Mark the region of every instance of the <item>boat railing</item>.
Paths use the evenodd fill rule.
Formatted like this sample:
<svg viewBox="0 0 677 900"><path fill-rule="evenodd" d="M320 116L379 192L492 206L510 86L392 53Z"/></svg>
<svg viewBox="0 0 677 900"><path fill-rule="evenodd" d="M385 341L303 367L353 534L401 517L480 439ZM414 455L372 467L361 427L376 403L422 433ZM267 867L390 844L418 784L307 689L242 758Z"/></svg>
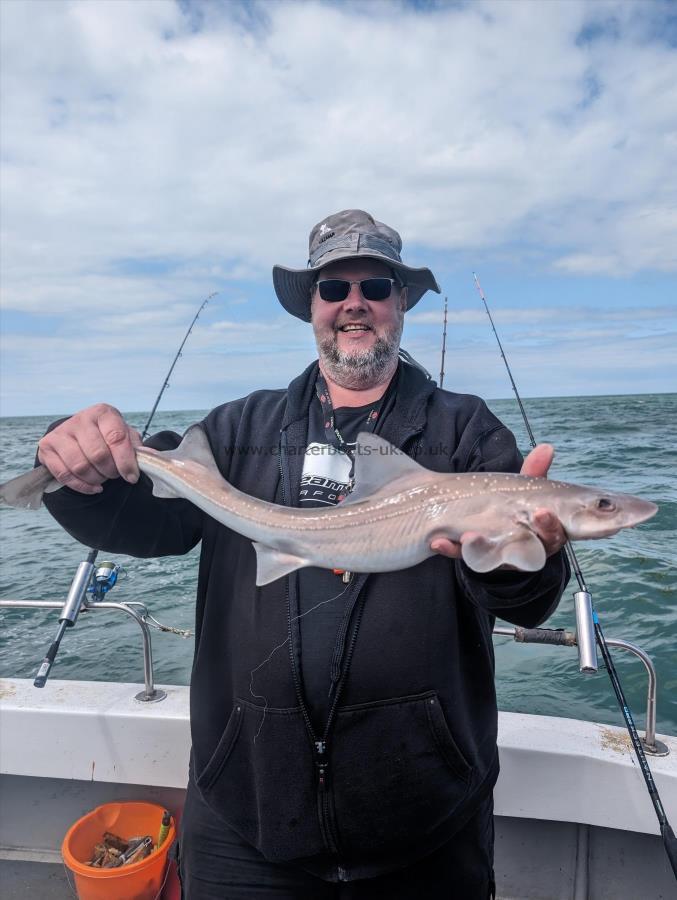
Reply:
<svg viewBox="0 0 677 900"><path fill-rule="evenodd" d="M144 690L135 695L135 699L141 702L158 702L166 698L166 693L154 685L154 678L152 645L150 629L145 617L147 612L143 604L135 603L133 605L102 600L90 601L84 600L82 605L80 613L103 610L118 610L132 617L141 628L143 644ZM53 609L61 610L64 604L58 601L0 600L0 608Z"/></svg>
<svg viewBox="0 0 677 900"><path fill-rule="evenodd" d="M82 613L100 610L118 610L133 618L141 628L143 644L144 690L135 695L135 699L141 702L157 702L165 699L166 693L154 685L153 655L150 628L146 620L147 612L143 604L117 603L103 600L89 601L82 602ZM655 667L649 655L639 647L627 641L609 638L606 644L629 652L642 661L648 676L646 727L642 742L646 753L656 756L666 756L669 752L667 746L656 738L656 727L657 707L656 703L657 679ZM516 643L533 643L572 647L577 645L576 632L561 629L532 628L495 626L492 633L497 636L512 637ZM62 610L63 604L57 601L0 600L0 608L51 609Z"/></svg>
<svg viewBox="0 0 677 900"><path fill-rule="evenodd" d="M656 739L656 723L657 709L656 705L657 685L657 677L655 667L649 655L639 647L630 642L620 639L606 638L607 645L627 651L642 661L648 676L648 681L645 734L641 739L645 752L655 756L665 756L670 753L667 745ZM578 645L576 632L563 629L533 628L494 626L493 635L511 637L518 643L532 643L574 647Z"/></svg>

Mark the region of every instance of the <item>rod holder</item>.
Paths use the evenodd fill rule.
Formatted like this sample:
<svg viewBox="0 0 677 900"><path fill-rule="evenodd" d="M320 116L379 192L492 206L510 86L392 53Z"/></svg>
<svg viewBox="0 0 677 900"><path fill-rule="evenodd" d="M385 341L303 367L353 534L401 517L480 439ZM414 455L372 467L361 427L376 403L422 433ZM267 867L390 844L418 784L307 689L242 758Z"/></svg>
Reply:
<svg viewBox="0 0 677 900"><path fill-rule="evenodd" d="M589 674L595 674L598 670L598 663L595 630L593 620L592 601L591 594L585 590L580 590L574 593L574 601L576 620L576 635L579 659L579 672Z"/></svg>
<svg viewBox="0 0 677 900"><path fill-rule="evenodd" d="M94 570L94 564L89 561L82 561L79 565L70 587L68 594L59 618L59 622L66 622L70 628L74 626L85 598L87 589L91 580Z"/></svg>

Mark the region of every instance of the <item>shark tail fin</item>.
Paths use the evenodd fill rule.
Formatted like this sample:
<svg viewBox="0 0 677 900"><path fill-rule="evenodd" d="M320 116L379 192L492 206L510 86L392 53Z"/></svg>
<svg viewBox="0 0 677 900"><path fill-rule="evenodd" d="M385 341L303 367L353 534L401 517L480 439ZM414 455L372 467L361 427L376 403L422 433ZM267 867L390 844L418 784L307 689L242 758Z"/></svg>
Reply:
<svg viewBox="0 0 677 900"><path fill-rule="evenodd" d="M58 490L62 486L51 474L45 466L40 465L30 471L8 481L0 486L0 501L9 506L17 508L38 509L42 504L43 494Z"/></svg>

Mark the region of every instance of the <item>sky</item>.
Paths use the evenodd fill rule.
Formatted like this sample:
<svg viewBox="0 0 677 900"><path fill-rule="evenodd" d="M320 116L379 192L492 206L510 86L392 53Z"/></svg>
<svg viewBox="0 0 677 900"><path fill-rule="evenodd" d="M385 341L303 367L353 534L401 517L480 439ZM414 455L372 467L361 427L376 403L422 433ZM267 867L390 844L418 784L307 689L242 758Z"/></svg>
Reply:
<svg viewBox="0 0 677 900"><path fill-rule="evenodd" d="M677 391L677 4L660 0L530 0L318 2L221 2L217 0L1 0L0 138L1 316L0 415L65 414L102 400L126 411L149 410L192 317L205 297L217 291L195 326L161 403L164 409L206 409L259 388L286 386L316 355L310 326L285 314L271 286L272 265L305 266L310 227L338 209L363 208L401 232L405 263L431 266L444 294L429 294L405 317L404 346L439 378L444 295L449 301L444 387L490 398L508 397L511 389L471 273L478 272L519 389L525 397Z"/></svg>

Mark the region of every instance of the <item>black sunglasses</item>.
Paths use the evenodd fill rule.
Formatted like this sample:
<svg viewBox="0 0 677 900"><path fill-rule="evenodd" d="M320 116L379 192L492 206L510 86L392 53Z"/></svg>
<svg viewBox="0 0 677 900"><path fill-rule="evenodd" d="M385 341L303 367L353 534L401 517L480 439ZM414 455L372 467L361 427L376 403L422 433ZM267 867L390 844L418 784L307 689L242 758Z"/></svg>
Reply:
<svg viewBox="0 0 677 900"><path fill-rule="evenodd" d="M341 279L327 279L318 281L317 286L321 298L328 302L341 302L347 298L353 284L359 284L362 295L367 301L383 301L390 297L393 285L398 283L394 279L386 277L372 277L357 281L352 281Z"/></svg>

